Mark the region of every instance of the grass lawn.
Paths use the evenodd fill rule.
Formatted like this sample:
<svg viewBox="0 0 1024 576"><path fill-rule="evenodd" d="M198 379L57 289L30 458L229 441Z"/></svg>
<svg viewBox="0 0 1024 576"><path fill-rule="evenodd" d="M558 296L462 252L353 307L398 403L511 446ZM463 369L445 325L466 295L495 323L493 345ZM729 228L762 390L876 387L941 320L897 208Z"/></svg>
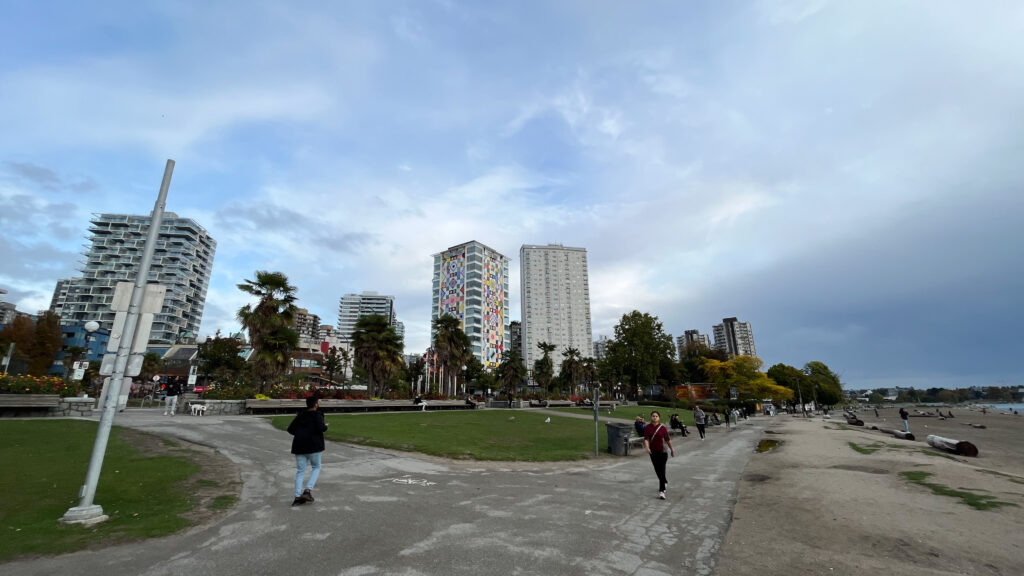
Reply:
<svg viewBox="0 0 1024 576"><path fill-rule="evenodd" d="M68 508L77 505L79 488L84 482L97 427L95 422L67 420L12 420L0 422L0 495L0 525L4 533L0 541L0 563L21 555L60 554L85 548L165 535L187 527L191 522L179 516L192 508L190 497L179 485L199 468L184 457L151 456L134 448L124 440L129 433L117 427L113 427L95 499L110 519L93 527L71 526L57 522Z"/></svg>
<svg viewBox="0 0 1024 576"><path fill-rule="evenodd" d="M333 414L326 417L329 428L325 436L330 440L416 452L457 459L512 461L561 461L594 458L594 421L551 416L551 423L544 422L550 415L526 411L478 410L473 411L448 411L375 414ZM599 449L603 455L607 449L607 434L603 423L598 426ZM285 430L293 417L286 415L273 417L273 425L280 429Z"/></svg>

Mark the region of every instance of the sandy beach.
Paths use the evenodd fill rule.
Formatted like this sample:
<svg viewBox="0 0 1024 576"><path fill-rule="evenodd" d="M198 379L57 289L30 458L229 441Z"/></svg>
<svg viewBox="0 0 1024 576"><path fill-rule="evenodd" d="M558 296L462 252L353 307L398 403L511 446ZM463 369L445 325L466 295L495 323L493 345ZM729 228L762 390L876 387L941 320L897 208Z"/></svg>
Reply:
<svg viewBox="0 0 1024 576"><path fill-rule="evenodd" d="M868 428L873 425L889 428L902 428L896 408L858 412L866 427L850 427L838 412L831 420L777 415L764 437L781 441L777 448L754 456L743 473L732 523L719 557L716 573L722 575L898 574L902 576L966 574L1015 576L1024 574L1024 417L953 408L954 419L911 417L910 425L917 441L904 441ZM923 481L956 490L990 496L1008 505L982 510L966 505L961 498L939 494L900 475L908 471L922 471L932 474ZM938 452L924 441L928 433L973 442L979 449L979 457L969 458ZM967 423L984 424L984 429L969 427ZM865 451L876 450L869 454L856 451L851 443Z"/></svg>

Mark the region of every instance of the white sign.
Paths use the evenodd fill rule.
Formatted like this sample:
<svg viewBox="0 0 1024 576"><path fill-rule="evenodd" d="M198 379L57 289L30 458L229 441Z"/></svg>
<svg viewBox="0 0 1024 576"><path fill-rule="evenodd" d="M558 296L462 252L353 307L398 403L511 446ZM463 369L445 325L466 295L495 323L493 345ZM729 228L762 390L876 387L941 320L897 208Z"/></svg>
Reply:
<svg viewBox="0 0 1024 576"><path fill-rule="evenodd" d="M190 374L187 381L188 385L195 385L197 381L197 376L194 374Z"/></svg>

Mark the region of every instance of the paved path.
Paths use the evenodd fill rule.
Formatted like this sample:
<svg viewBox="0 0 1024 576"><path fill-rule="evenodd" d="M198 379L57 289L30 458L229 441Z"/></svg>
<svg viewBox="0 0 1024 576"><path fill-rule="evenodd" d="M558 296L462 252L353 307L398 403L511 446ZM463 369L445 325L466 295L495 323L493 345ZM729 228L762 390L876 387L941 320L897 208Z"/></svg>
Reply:
<svg viewBox="0 0 1024 576"><path fill-rule="evenodd" d="M569 464L462 463L329 442L314 504L291 508L294 461L289 453L290 435L272 428L266 419L250 417L163 417L158 410L135 409L118 415L117 424L214 446L241 467L244 486L239 505L219 522L163 538L100 550L5 564L1 571L7 576L36 574L233 576L321 574L356 576L383 574L423 574L710 575L732 515L738 480L768 419L754 418L729 431L715 426L704 443L695 436L673 439L678 455L668 463L668 501L657 500L657 481L646 454Z"/></svg>

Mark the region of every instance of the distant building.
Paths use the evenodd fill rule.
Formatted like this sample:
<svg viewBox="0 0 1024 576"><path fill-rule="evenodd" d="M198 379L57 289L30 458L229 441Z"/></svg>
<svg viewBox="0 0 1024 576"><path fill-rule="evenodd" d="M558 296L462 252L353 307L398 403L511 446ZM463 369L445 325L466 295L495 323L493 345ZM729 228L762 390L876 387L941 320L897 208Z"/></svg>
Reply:
<svg viewBox="0 0 1024 576"><path fill-rule="evenodd" d="M117 282L134 282L143 253L151 219L151 215L96 214L90 222L91 245L86 253L82 276L58 281L51 304L51 310L60 310L61 325L72 326L93 320L98 322L103 330L112 330L115 314L110 308ZM167 288L162 311L154 316L149 342L170 345L177 341L180 334L197 334L201 322L217 243L203 228L192 219L180 218L174 212L166 212L162 221L148 278L149 283L159 283Z"/></svg>
<svg viewBox="0 0 1024 576"><path fill-rule="evenodd" d="M683 356L683 352L688 345L694 344L703 346L708 348L712 348L712 344L710 336L706 334L702 334L696 329L684 331L684 335L677 337L677 346L680 358Z"/></svg>
<svg viewBox="0 0 1024 576"><path fill-rule="evenodd" d="M557 346L551 356L555 373L559 371L563 352L568 348L578 349L582 358L594 356L591 325L587 254L584 248L565 247L559 244L542 245L523 245L520 250L522 345L523 355L526 366L531 367L542 355L537 343L544 342Z"/></svg>
<svg viewBox="0 0 1024 576"><path fill-rule="evenodd" d="M306 309L302 308L297 308L294 314L294 320L293 327L299 335L299 349L305 349L320 350L320 331L321 321L319 316L311 313Z"/></svg>
<svg viewBox="0 0 1024 576"><path fill-rule="evenodd" d="M509 337L510 345L507 351L516 351L522 354L522 342L521 321L512 321L509 325Z"/></svg>
<svg viewBox="0 0 1024 576"><path fill-rule="evenodd" d="M606 357L608 349L608 345L613 341L604 335L600 335L598 339L593 342L594 357L596 360L600 360Z"/></svg>
<svg viewBox="0 0 1024 576"><path fill-rule="evenodd" d="M394 296L380 294L374 291L365 291L360 294L347 294L341 297L339 307L337 332L340 339L345 342L351 342L352 336L359 318L370 315L380 315L385 317L390 325L397 328L398 321L395 313L394 302Z"/></svg>
<svg viewBox="0 0 1024 576"><path fill-rule="evenodd" d="M506 348L509 329L509 319L507 306L509 258L475 240L452 247L434 256L433 277L432 320L444 315L451 315L460 320L461 326L469 338L472 352L485 367L495 367L501 362Z"/></svg>
<svg viewBox="0 0 1024 576"><path fill-rule="evenodd" d="M739 322L736 317L722 319L723 323L714 326L714 348L726 352L730 357L740 355L757 357L751 325L746 322Z"/></svg>

